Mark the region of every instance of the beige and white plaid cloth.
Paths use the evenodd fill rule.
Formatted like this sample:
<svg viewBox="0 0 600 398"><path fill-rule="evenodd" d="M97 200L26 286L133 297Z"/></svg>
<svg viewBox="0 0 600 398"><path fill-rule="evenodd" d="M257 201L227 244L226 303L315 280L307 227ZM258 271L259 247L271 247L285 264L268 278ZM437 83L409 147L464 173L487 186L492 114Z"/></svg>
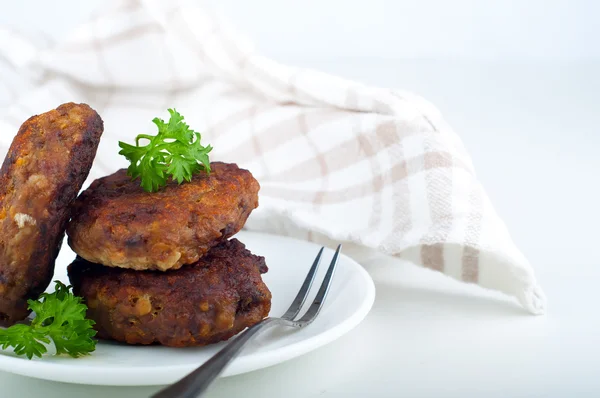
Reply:
<svg viewBox="0 0 600 398"><path fill-rule="evenodd" d="M461 141L431 104L412 94L400 90L372 87L312 70L286 66L262 56L220 16L192 1L154 1L115 1L107 4L63 42L53 46L42 38L27 38L6 29L0 32L0 150L2 157L21 123L33 114L41 113L68 101L85 102L97 110L105 121L105 133L90 178L96 178L126 166L126 161L118 153L118 140L131 141L139 132L153 132L152 117L167 117L166 108L177 107L192 127L203 132L203 140L213 145L212 159L237 163L250 170L261 183L260 205L248 222L246 228L314 240L323 238L352 242L418 263L457 279L513 295L532 314L544 313L545 297L526 258L518 251L475 175L472 164Z"/></svg>

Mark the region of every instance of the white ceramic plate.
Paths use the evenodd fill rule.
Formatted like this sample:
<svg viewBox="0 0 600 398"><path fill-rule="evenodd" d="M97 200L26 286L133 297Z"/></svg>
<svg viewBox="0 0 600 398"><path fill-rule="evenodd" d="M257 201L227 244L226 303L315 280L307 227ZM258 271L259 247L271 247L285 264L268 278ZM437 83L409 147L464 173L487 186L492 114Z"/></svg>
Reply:
<svg viewBox="0 0 600 398"><path fill-rule="evenodd" d="M8 353L0 354L0 370L37 378L70 383L123 386L160 385L173 383L214 355L226 342L207 347L177 349L158 346L132 346L100 341L95 352L89 356L77 359L66 357L47 356L41 359L27 360ZM367 272L353 260L342 255L325 306L316 321L308 327L300 329L275 328L261 335L226 369L224 376L234 375L274 365L306 353L332 341L349 331L361 322L370 310L375 296L374 284ZM279 316L283 314L294 298L319 248L316 244L283 237L242 231L236 237L246 245L253 253L264 256L270 271L262 277L273 294L271 316ZM75 256L65 244L58 259L55 279L67 281L65 267ZM333 254L332 250L326 249L313 289L314 296ZM306 306L313 300L309 297Z"/></svg>

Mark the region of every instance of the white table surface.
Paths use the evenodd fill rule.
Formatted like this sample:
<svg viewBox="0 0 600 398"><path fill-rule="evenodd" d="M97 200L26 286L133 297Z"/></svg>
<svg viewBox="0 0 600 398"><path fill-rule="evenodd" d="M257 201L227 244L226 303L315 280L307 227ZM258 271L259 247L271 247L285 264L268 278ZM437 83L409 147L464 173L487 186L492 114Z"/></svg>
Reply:
<svg viewBox="0 0 600 398"><path fill-rule="evenodd" d="M599 309L600 253L594 251L598 234L600 191L598 181L600 141L597 124L600 62L536 62L394 61L379 59L337 59L322 60L290 59L286 61L307 65L374 84L413 90L435 103L463 138L472 155L478 174L518 245L530 259L549 300L547 315L537 317L526 314L517 304L472 286L462 285L434 272L374 254L351 251L375 279L377 296L372 312L356 329L334 343L302 357L275 367L217 381L208 397L513 397L591 397L600 395L600 320ZM148 397L157 387L112 388L63 384L0 373L0 397Z"/></svg>

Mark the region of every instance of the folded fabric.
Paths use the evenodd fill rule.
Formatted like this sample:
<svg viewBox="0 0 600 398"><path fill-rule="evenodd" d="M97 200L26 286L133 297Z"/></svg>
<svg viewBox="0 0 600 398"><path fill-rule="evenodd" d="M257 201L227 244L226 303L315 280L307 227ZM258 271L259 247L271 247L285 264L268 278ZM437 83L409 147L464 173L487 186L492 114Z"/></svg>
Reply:
<svg viewBox="0 0 600 398"><path fill-rule="evenodd" d="M0 94L0 148L3 156L20 124L29 117L68 101L87 102L105 119L105 133L90 178L96 178L126 166L125 159L118 155L118 140L131 141L139 132L152 132L151 118L166 115L167 107L175 107L214 149L211 159L235 162L251 171L261 183L260 206L247 223L246 228L314 240L320 235L337 241L348 241L404 258L460 280L513 295L532 314L544 313L545 297L527 260L515 246L474 173L472 163L459 138L430 103L413 94L393 89L372 87L315 71L283 65L257 54L249 41L237 33L225 19L192 1L119 1L106 4L88 21L79 26L67 40L56 45L14 46L14 32L0 33L0 86L10 87L10 94Z"/></svg>

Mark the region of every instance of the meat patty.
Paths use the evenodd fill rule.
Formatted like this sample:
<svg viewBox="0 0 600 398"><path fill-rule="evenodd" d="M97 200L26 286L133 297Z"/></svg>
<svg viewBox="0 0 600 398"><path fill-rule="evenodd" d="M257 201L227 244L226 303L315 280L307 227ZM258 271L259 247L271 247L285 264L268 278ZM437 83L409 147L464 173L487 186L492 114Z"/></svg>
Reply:
<svg viewBox="0 0 600 398"><path fill-rule="evenodd" d="M138 180L131 180L124 168L109 176L96 180L77 200L74 206L73 217L67 229L70 247L80 256L91 262L107 265L138 270L172 270L195 262L212 247L235 234L242 228L251 212L258 206L259 185L250 172L232 164L216 162L211 164L212 172L195 174L191 181L180 185L175 181L170 181L167 186L156 192L150 193L143 190Z"/></svg>
<svg viewBox="0 0 600 398"><path fill-rule="evenodd" d="M32 117L23 123L14 139L0 171L0 325L7 326L23 319L28 315L27 300L37 298L48 286L54 271L54 265L70 214L70 207L87 177L97 150L103 127L103 122L99 115L86 104L66 103L46 113Z"/></svg>
<svg viewBox="0 0 600 398"><path fill-rule="evenodd" d="M88 307L87 317L95 321L99 338L110 339L131 344L159 344L176 347L200 346L226 340L269 315L271 303L271 293L262 281L261 274L267 271L264 258L251 254L237 238L224 242L213 248L195 264L185 266L178 270L166 272L156 271L137 271L120 268L111 268L89 262L79 257L68 267L68 274L74 289L74 293L83 297Z"/></svg>

